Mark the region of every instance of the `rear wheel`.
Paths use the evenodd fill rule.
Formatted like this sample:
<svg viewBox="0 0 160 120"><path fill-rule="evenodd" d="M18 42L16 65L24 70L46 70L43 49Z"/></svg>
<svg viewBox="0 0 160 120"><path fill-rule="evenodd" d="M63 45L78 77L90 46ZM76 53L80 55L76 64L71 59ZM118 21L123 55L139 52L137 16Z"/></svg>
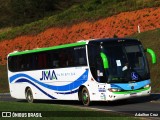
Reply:
<svg viewBox="0 0 160 120"><path fill-rule="evenodd" d="M33 103L34 101L34 100L31 88L28 88L26 91L26 99L28 103Z"/></svg>
<svg viewBox="0 0 160 120"><path fill-rule="evenodd" d="M85 86L82 90L81 94L81 98L83 105L88 106L90 105L90 98L88 90Z"/></svg>

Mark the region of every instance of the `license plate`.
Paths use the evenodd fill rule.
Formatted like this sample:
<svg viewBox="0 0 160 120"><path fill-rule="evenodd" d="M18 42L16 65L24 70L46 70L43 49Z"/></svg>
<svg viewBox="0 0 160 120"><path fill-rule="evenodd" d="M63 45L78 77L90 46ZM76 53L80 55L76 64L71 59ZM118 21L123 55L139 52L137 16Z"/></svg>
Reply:
<svg viewBox="0 0 160 120"><path fill-rule="evenodd" d="M138 94L136 93L131 93L130 96L136 96Z"/></svg>

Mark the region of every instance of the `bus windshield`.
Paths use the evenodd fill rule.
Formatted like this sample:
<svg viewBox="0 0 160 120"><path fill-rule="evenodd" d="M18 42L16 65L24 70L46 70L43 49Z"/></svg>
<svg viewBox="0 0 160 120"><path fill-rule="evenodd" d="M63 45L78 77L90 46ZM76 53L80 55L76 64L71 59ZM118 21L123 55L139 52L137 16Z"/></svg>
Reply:
<svg viewBox="0 0 160 120"><path fill-rule="evenodd" d="M109 63L109 67L107 71L108 71L108 82L111 83L136 81L140 81L148 79L149 75L149 73L147 63L145 57L142 51L142 47L139 45L127 45L109 46L104 44L102 48L102 50L106 55L108 59Z"/></svg>
<svg viewBox="0 0 160 120"><path fill-rule="evenodd" d="M91 43L90 44L88 47L88 50L89 64L91 72L94 78L97 82L106 83L121 83L136 82L146 80L150 78L149 70L148 65L144 51L143 47L142 46L139 42L133 41L129 41L119 42L115 41L103 42L98 42L98 40L95 44ZM108 66L108 68L104 68L103 58L100 57L100 53L104 53L107 58Z"/></svg>

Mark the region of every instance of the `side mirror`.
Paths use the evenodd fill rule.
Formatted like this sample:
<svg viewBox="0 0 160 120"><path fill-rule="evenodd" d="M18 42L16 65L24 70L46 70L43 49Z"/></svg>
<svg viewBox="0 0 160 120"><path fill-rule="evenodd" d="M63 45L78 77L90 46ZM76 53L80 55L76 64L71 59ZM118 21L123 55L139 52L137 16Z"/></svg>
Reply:
<svg viewBox="0 0 160 120"><path fill-rule="evenodd" d="M154 51L152 49L148 48L145 50L145 51L151 55L152 60L152 64L155 64L156 62L156 55Z"/></svg>
<svg viewBox="0 0 160 120"><path fill-rule="evenodd" d="M103 62L103 65L104 69L108 69L109 67L109 65L107 57L105 54L106 53L101 52L100 55Z"/></svg>

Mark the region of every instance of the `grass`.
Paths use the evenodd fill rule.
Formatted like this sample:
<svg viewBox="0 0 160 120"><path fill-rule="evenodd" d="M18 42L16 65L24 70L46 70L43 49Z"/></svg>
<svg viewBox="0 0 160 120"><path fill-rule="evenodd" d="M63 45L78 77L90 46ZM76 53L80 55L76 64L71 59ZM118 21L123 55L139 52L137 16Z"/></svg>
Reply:
<svg viewBox="0 0 160 120"><path fill-rule="evenodd" d="M0 33L7 32L11 30L13 28L11 27L8 27L0 29Z"/></svg>
<svg viewBox="0 0 160 120"><path fill-rule="evenodd" d="M5 64L4 66L0 65L0 93L4 93L9 92L8 78L7 75L7 67Z"/></svg>
<svg viewBox="0 0 160 120"><path fill-rule="evenodd" d="M92 110L91 110L84 108L69 106L64 106L56 104L42 103L31 104L22 102L8 102L0 101L1 106L0 107L0 111L6 111L20 113L35 113L33 112L41 113L42 117L44 117L45 118L41 118L46 120L49 119L53 119L54 116L54 119L74 120L77 119L83 120L94 119L102 120L107 118L108 119L126 120L137 120L137 118L131 117L133 118L129 118L129 116L123 115L121 113L121 115L117 113L100 111ZM14 119L18 119L16 118L11 118ZM35 119L37 118L32 118Z"/></svg>
<svg viewBox="0 0 160 120"><path fill-rule="evenodd" d="M6 39L10 39L14 38L18 36L32 34L38 34L38 33L43 31L48 28L55 26L59 26L70 25L83 21L94 21L98 19L110 16L117 14L121 12L130 11L136 10L149 7L159 7L160 5L160 0L155 0L154 2L151 0L127 0L87 0L89 1L76 5L74 5L70 8L56 15L50 16L38 21L23 25L24 26L14 27L9 30L1 32L0 35L0 40Z"/></svg>
<svg viewBox="0 0 160 120"><path fill-rule="evenodd" d="M49 0L38 0L34 1L30 0L25 1L13 0L15 1L7 0L1 0L0 3L0 16L1 14L0 21L0 28L8 27L13 26L18 26L42 19L49 16L59 14L59 12L62 12L69 8L73 5L75 4L79 4L83 2L85 0L70 0L69 2L65 0L53 0L55 1Z"/></svg>

